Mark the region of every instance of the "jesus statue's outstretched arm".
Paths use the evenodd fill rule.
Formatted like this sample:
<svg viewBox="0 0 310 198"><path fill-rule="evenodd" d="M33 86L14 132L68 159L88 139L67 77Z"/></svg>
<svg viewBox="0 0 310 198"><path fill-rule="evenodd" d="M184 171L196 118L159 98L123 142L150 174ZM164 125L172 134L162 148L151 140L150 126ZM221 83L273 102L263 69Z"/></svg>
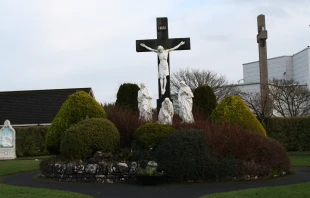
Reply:
<svg viewBox="0 0 310 198"><path fill-rule="evenodd" d="M139 45L149 50L150 51L157 53L158 51L159 50L153 49L147 46L143 43L142 43Z"/></svg>
<svg viewBox="0 0 310 198"><path fill-rule="evenodd" d="M173 51L173 50L177 49L182 45L186 43L183 41L181 41L180 44L179 44L176 46L172 48L167 50L169 52Z"/></svg>

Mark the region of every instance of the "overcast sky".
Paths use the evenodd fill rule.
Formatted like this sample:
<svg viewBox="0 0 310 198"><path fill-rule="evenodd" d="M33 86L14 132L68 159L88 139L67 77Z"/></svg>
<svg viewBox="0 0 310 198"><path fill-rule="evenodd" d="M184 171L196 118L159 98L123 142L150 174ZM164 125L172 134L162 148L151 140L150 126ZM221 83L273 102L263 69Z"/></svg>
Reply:
<svg viewBox="0 0 310 198"><path fill-rule="evenodd" d="M306 48L310 43L310 0L167 0L20 0L0 0L0 63L2 74L0 86L0 91L28 90L91 87L98 102L114 102L119 85L128 82L139 84L143 81L157 99L157 61L155 53L137 53L135 47L135 40L156 39L156 17L168 17L169 29L169 38L191 37L191 51L175 51L170 54L171 73L181 68L194 68L211 70L221 75L225 75L230 82L234 83L243 78L242 64L258 60L258 49L256 41L257 27L257 16L263 13L266 17L266 27L268 31L267 50L268 58L285 55L291 55Z"/></svg>

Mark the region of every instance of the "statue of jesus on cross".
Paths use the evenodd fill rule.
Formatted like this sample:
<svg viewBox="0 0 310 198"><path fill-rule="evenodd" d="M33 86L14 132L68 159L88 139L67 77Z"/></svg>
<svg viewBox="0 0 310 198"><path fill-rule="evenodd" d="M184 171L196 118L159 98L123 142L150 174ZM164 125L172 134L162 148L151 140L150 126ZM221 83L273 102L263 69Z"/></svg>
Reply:
<svg viewBox="0 0 310 198"><path fill-rule="evenodd" d="M153 49L147 46L143 43L140 44L140 45L148 50L149 50L158 54L159 62L159 68L158 77L160 80L161 91L161 95L163 95L165 94L167 81L166 76L170 75L169 72L169 66L167 61L169 52L170 52L178 48L186 42L182 41L178 45L170 49L165 50L162 46L158 46L157 49Z"/></svg>

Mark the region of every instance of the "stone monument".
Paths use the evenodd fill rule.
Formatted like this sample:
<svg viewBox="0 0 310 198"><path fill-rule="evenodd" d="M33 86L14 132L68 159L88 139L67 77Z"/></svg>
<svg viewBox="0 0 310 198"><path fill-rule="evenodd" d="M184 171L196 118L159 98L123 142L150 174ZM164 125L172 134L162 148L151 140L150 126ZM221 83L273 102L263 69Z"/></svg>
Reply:
<svg viewBox="0 0 310 198"><path fill-rule="evenodd" d="M16 157L15 137L15 131L10 124L10 122L9 120L5 120L4 124L0 131L0 160L2 160L15 159Z"/></svg>
<svg viewBox="0 0 310 198"><path fill-rule="evenodd" d="M136 40L136 52L147 52L152 51L158 53L158 88L159 98L157 101L157 112L159 112L161 105L165 98L169 98L171 102L170 83L170 70L169 52L173 50L190 50L190 38L177 38L169 39L168 34L168 20L165 16L165 18L157 18L157 39L143 40Z"/></svg>
<svg viewBox="0 0 310 198"><path fill-rule="evenodd" d="M184 81L181 81L180 84L181 86L178 93L179 109L179 114L182 119L182 122L189 123L193 123L194 121L193 115L192 112L193 101L192 98L194 97L192 92L189 86L186 85Z"/></svg>

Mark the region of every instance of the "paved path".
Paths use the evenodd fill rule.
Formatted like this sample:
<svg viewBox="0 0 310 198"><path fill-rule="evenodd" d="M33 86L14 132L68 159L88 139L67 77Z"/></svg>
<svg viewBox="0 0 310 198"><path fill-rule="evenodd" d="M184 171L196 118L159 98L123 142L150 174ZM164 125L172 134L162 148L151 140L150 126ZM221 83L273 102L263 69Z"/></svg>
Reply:
<svg viewBox="0 0 310 198"><path fill-rule="evenodd" d="M166 184L154 186L145 186L130 184L107 184L85 183L72 183L49 181L34 179L35 175L39 174L39 171L22 173L5 177L2 182L3 183L11 185L31 187L55 189L60 190L71 191L90 195L94 197L115 198L121 197L124 198L138 197L157 198L167 198L165 197L174 198L196 198L208 194L238 190L252 188L269 187L293 184L305 182L310 182L310 167L293 167L294 174L283 177L265 180L247 181L222 182L216 183L190 184Z"/></svg>

